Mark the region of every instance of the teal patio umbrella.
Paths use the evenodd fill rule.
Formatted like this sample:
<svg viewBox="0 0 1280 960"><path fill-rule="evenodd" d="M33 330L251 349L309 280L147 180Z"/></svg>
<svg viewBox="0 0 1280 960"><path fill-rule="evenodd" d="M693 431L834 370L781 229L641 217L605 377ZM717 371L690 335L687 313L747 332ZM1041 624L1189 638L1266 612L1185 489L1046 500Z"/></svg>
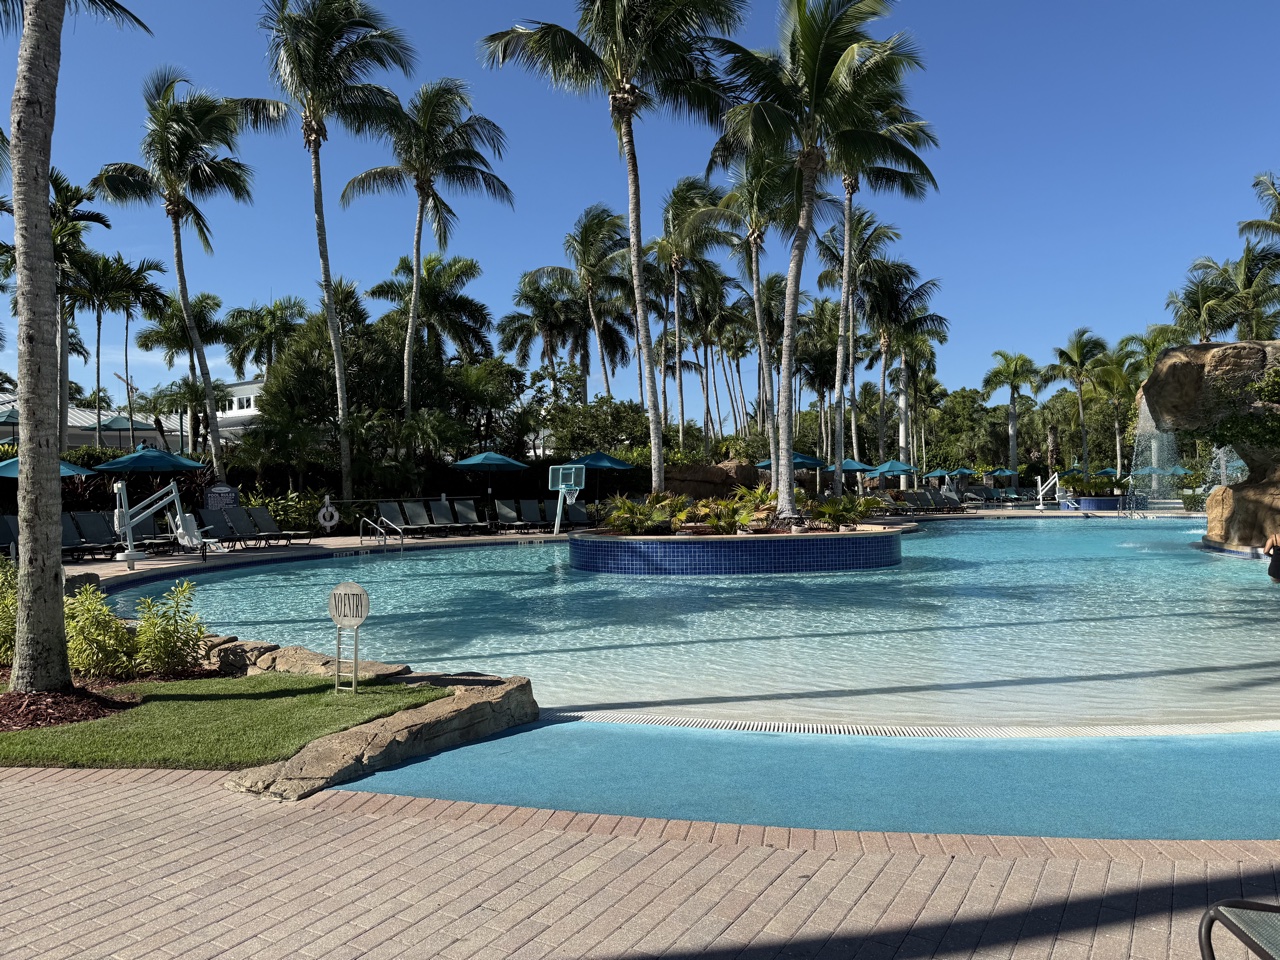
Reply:
<svg viewBox="0 0 1280 960"><path fill-rule="evenodd" d="M822 468L825 464L821 459L793 451L792 462L795 467L805 469ZM762 469L771 469L771 460L767 459L756 464L756 467Z"/></svg>
<svg viewBox="0 0 1280 960"><path fill-rule="evenodd" d="M128 473L175 473L202 469L205 464L161 450L152 448L143 448L134 452L99 465L93 469L103 472Z"/></svg>
<svg viewBox="0 0 1280 960"><path fill-rule="evenodd" d="M964 467L960 467L951 471L946 475L954 477L958 476L963 477L967 477L977 475L977 471L972 470Z"/></svg>
<svg viewBox="0 0 1280 960"><path fill-rule="evenodd" d="M454 463L452 467L457 470L483 472L491 474L495 472L513 472L529 469L527 465L493 451L487 451L482 453ZM487 493L492 496L491 477Z"/></svg>
<svg viewBox="0 0 1280 960"><path fill-rule="evenodd" d="M16 408L9 408L0 413L0 425L5 425L10 426L11 430L10 440L16 440L17 429L19 422L18 412Z"/></svg>
<svg viewBox="0 0 1280 960"><path fill-rule="evenodd" d="M129 430L132 422L133 430L154 431L154 424L135 420L131 422L127 416L117 414L106 420L102 421L101 428L103 432L117 432L117 445L121 445L123 433ZM78 428L83 432L95 433L98 425L94 424Z"/></svg>
<svg viewBox="0 0 1280 960"><path fill-rule="evenodd" d="M893 477L917 472L915 468L900 461L891 459L873 468L868 474L868 478Z"/></svg>
<svg viewBox="0 0 1280 960"><path fill-rule="evenodd" d="M92 475L94 471L59 460L59 473L60 477ZM15 457L0 463L0 477L14 479L18 477L19 458Z"/></svg>
<svg viewBox="0 0 1280 960"><path fill-rule="evenodd" d="M607 470L629 470L634 469L634 465L613 457L601 451L596 452L568 461L566 465L580 465L596 471ZM595 500L599 502L599 473L596 473Z"/></svg>
<svg viewBox="0 0 1280 960"><path fill-rule="evenodd" d="M869 465L865 464L853 459L845 459L840 467L843 472L850 472L859 473L871 471L873 468ZM822 472L827 473L834 473L836 469L835 464L824 468Z"/></svg>
<svg viewBox="0 0 1280 960"><path fill-rule="evenodd" d="M1168 470L1153 466L1146 466L1133 471L1130 476L1167 476L1172 475L1170 470Z"/></svg>
<svg viewBox="0 0 1280 960"><path fill-rule="evenodd" d="M1175 476L1184 476L1191 475L1194 471L1191 470L1180 465L1176 465L1173 467L1169 468L1169 474Z"/></svg>
<svg viewBox="0 0 1280 960"><path fill-rule="evenodd" d="M939 479L948 477L950 474L945 470L938 468L922 476L922 479Z"/></svg>
<svg viewBox="0 0 1280 960"><path fill-rule="evenodd" d="M1113 468L1105 468L1094 473L1094 476L1101 477L1114 477L1118 476L1118 472Z"/></svg>

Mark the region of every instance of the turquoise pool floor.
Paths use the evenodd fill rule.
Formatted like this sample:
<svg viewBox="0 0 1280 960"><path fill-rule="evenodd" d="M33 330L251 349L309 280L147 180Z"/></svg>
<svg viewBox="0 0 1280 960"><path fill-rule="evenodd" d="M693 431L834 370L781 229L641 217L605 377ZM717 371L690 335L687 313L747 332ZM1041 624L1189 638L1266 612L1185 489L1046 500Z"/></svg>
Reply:
<svg viewBox="0 0 1280 960"><path fill-rule="evenodd" d="M1136 839L1272 839L1280 837L1280 733L1147 737L979 740L760 733L612 723L545 721L364 778L344 789L616 815L824 829Z"/></svg>

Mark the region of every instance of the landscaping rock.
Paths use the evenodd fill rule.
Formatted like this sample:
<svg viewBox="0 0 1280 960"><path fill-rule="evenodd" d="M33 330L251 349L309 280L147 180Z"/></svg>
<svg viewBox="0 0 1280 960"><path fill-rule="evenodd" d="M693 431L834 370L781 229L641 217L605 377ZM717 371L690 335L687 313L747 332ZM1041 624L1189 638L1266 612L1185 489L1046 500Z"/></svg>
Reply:
<svg viewBox="0 0 1280 960"><path fill-rule="evenodd" d="M299 800L328 787L347 782L388 767L537 720L539 712L528 678L510 677L493 686L455 686L452 696L313 741L289 760L235 773L224 785L232 791L253 793L279 800Z"/></svg>
<svg viewBox="0 0 1280 960"><path fill-rule="evenodd" d="M212 650L217 647L229 643L233 643L238 641L238 637L233 635L229 636L211 634L207 634L201 642L201 654L204 658L208 659Z"/></svg>
<svg viewBox="0 0 1280 960"><path fill-rule="evenodd" d="M278 649L278 645L262 642L233 640L213 647L207 654L206 661L210 667L225 675L242 675L247 673L260 658L270 652Z"/></svg>
<svg viewBox="0 0 1280 960"><path fill-rule="evenodd" d="M1156 427L1162 431L1204 431L1221 423L1280 415L1280 408L1274 404L1247 401L1241 391L1280 366L1280 341L1248 341L1237 343L1205 343L1173 348L1162 353L1142 390ZM1250 469L1245 482L1217 489L1210 496L1206 504L1208 539L1232 546L1261 546L1272 533L1280 533L1280 447L1235 443L1234 450Z"/></svg>
<svg viewBox="0 0 1280 960"><path fill-rule="evenodd" d="M253 673L271 671L304 675L333 676L335 670L333 657L295 645L282 648L274 645L255 661ZM412 668L406 664L387 664L375 661L359 661L358 672L360 679L382 679L410 673Z"/></svg>
<svg viewBox="0 0 1280 960"><path fill-rule="evenodd" d="M95 573L80 573L67 575L64 581L64 595L69 597L74 595L85 586L90 585L101 590L101 576Z"/></svg>
<svg viewBox="0 0 1280 960"><path fill-rule="evenodd" d="M729 460L719 464L718 468L726 473L729 481L734 487L741 485L749 487L756 487L760 482L760 471L754 464L743 461Z"/></svg>

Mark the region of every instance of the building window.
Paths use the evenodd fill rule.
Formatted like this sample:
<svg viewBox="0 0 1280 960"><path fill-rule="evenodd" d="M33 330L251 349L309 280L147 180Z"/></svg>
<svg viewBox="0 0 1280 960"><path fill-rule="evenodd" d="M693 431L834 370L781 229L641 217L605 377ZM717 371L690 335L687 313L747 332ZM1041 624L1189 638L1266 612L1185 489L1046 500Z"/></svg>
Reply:
<svg viewBox="0 0 1280 960"><path fill-rule="evenodd" d="M251 397L241 397L236 398L236 410L242 410L249 409L251 406Z"/></svg>

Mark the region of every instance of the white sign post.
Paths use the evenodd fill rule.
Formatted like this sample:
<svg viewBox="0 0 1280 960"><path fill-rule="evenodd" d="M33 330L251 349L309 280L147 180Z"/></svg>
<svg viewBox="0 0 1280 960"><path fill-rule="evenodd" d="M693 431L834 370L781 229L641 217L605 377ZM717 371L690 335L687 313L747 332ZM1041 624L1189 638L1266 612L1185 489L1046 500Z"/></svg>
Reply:
<svg viewBox="0 0 1280 960"><path fill-rule="evenodd" d="M359 628L368 616L370 607L368 593L355 582L343 582L331 591L328 602L328 613L336 628L335 683L335 692L342 691L341 678L349 675L351 682L349 689L353 694L358 693L358 658ZM352 631L352 655L350 659L343 658L343 630ZM344 663L350 663L350 672L342 670Z"/></svg>

